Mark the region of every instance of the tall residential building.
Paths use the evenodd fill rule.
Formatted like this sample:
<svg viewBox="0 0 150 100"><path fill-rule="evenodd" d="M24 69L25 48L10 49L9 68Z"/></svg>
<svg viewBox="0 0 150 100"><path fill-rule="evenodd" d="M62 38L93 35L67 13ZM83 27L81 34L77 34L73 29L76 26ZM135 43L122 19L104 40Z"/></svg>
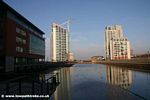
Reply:
<svg viewBox="0 0 150 100"><path fill-rule="evenodd" d="M13 71L18 68L13 65L18 64L25 64L35 62L37 62L45 59L45 40L42 36L46 33L43 32L29 21L24 17L17 12L1 0L0 1L0 71L6 72Z"/></svg>
<svg viewBox="0 0 150 100"><path fill-rule="evenodd" d="M55 62L63 61L67 61L67 55L69 52L69 35L68 37L69 33L69 30L61 25L54 23L52 25L51 41L51 60Z"/></svg>
<svg viewBox="0 0 150 100"><path fill-rule="evenodd" d="M123 32L121 27L120 25L116 25L114 26L106 26L105 29L105 54L106 60L114 60L125 59L129 59L131 58L130 53L130 44L128 40L128 39L123 36Z"/></svg>

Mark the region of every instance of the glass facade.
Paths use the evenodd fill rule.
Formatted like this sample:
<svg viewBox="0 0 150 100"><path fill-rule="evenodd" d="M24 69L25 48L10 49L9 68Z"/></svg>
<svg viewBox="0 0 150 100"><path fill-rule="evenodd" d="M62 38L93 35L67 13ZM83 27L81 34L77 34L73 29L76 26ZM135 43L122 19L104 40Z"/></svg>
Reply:
<svg viewBox="0 0 150 100"><path fill-rule="evenodd" d="M40 38L37 37L31 34L30 33L30 38L29 47L29 51L32 55L33 54L45 55L45 41L40 39Z"/></svg>
<svg viewBox="0 0 150 100"><path fill-rule="evenodd" d="M26 44L26 40L19 37L16 37L16 42L22 44Z"/></svg>
<svg viewBox="0 0 150 100"><path fill-rule="evenodd" d="M15 63L17 64L22 63L20 64L24 63L27 63L27 58L17 57L15 59Z"/></svg>

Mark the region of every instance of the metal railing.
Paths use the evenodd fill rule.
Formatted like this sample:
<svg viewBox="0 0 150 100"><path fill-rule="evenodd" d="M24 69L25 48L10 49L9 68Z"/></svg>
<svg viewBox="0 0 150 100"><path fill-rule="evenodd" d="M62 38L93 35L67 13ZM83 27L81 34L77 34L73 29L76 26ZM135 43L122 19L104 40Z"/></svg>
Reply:
<svg viewBox="0 0 150 100"><path fill-rule="evenodd" d="M45 80L39 81L40 80L35 80L25 76L12 79L5 81L0 83L0 94L5 94L3 95L8 94L6 95L11 94L28 94L32 95L37 94L47 94L51 95L54 91L59 83L56 78L57 78L56 75L53 75L53 76Z"/></svg>

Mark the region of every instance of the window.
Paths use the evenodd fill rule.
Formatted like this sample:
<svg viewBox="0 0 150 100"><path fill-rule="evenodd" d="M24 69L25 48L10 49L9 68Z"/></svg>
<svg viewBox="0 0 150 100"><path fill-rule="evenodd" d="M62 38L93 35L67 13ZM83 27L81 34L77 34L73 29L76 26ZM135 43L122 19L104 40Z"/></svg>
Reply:
<svg viewBox="0 0 150 100"><path fill-rule="evenodd" d="M22 40L20 39L22 38L16 37L16 41L17 43L21 43Z"/></svg>
<svg viewBox="0 0 150 100"><path fill-rule="evenodd" d="M26 44L26 40L23 39L19 37L16 37L16 41L17 43Z"/></svg>
<svg viewBox="0 0 150 100"><path fill-rule="evenodd" d="M16 47L16 51L19 52L23 52L23 48L21 47Z"/></svg>
<svg viewBox="0 0 150 100"><path fill-rule="evenodd" d="M111 27L108 27L108 30L111 30Z"/></svg>
<svg viewBox="0 0 150 100"><path fill-rule="evenodd" d="M26 40L21 41L24 43L22 44L26 44Z"/></svg>
<svg viewBox="0 0 150 100"><path fill-rule="evenodd" d="M26 36L26 32L22 30L21 29L21 34L24 36Z"/></svg>
<svg viewBox="0 0 150 100"><path fill-rule="evenodd" d="M26 63L27 61L27 59L25 58L20 57L16 57L15 59L15 63Z"/></svg>
<svg viewBox="0 0 150 100"><path fill-rule="evenodd" d="M20 30L17 26L16 28L16 32L19 33L20 33Z"/></svg>
<svg viewBox="0 0 150 100"><path fill-rule="evenodd" d="M30 53L32 54L36 54L45 55L45 41L40 39L40 38L37 37L31 34L30 35L29 48Z"/></svg>
<svg viewBox="0 0 150 100"><path fill-rule="evenodd" d="M18 58L16 58L15 61L15 63L18 63Z"/></svg>
<svg viewBox="0 0 150 100"><path fill-rule="evenodd" d="M24 36L26 36L26 32L23 30L17 27L16 28L16 32Z"/></svg>

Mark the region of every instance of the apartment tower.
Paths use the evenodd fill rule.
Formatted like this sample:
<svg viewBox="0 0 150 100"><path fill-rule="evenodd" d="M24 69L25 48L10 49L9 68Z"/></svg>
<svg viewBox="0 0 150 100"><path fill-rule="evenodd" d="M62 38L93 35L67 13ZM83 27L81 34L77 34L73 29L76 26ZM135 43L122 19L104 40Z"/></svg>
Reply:
<svg viewBox="0 0 150 100"><path fill-rule="evenodd" d="M114 26L106 26L105 29L105 54L106 60L117 60L128 59L132 58L130 56L130 43L127 38L123 36L123 32L121 27L120 25L116 25Z"/></svg>
<svg viewBox="0 0 150 100"><path fill-rule="evenodd" d="M67 55L69 52L69 35L68 37L69 33L69 30L65 27L64 27L61 25L54 23L52 25L51 41L51 60L55 62L58 62L67 61Z"/></svg>

